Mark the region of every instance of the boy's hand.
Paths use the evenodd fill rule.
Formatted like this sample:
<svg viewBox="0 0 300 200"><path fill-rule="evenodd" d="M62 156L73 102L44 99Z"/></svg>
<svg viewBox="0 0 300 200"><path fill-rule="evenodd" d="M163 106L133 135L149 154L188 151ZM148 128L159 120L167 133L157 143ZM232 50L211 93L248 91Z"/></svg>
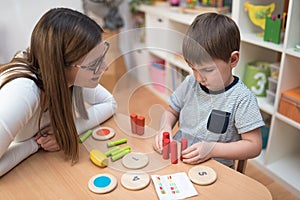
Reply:
<svg viewBox="0 0 300 200"><path fill-rule="evenodd" d="M190 164L198 164L203 162L211 158L211 153L216 143L214 142L198 142L189 147L182 152L183 162Z"/></svg>
<svg viewBox="0 0 300 200"><path fill-rule="evenodd" d="M49 151L59 151L60 149L59 145L58 145L54 134L49 124L41 129L41 132L38 132L35 137L35 139L39 146L43 148L44 150Z"/></svg>
<svg viewBox="0 0 300 200"><path fill-rule="evenodd" d="M172 140L172 136L171 131L169 131L163 130L165 131L160 131L155 137L154 146L154 150L160 153L162 153L163 145L163 132L169 132L170 134L170 143Z"/></svg>

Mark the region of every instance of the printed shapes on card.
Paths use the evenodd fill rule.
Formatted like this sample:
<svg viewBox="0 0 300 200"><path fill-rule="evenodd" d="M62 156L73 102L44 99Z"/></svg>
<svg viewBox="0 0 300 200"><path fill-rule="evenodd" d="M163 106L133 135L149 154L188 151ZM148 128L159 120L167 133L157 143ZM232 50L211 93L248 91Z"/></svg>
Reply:
<svg viewBox="0 0 300 200"><path fill-rule="evenodd" d="M102 174L98 174L94 176L89 180L88 185L89 188L92 192L97 193L106 193L110 192L116 188L117 184L117 179L113 175L106 173Z"/></svg>
<svg viewBox="0 0 300 200"><path fill-rule="evenodd" d="M107 140L111 138L115 135L115 131L111 128L107 127L101 127L96 129L95 129L92 134L92 137L97 140Z"/></svg>
<svg viewBox="0 0 300 200"><path fill-rule="evenodd" d="M144 167L148 164L149 160L148 156L146 154L137 152L132 152L126 155L122 158L122 163L126 168L131 169L140 169Z"/></svg>
<svg viewBox="0 0 300 200"><path fill-rule="evenodd" d="M148 174L144 172L140 171L130 171L122 175L121 179L121 183L124 188L131 190L140 190L148 186L150 182L150 178Z"/></svg>
<svg viewBox="0 0 300 200"><path fill-rule="evenodd" d="M217 178L217 175L215 171L211 168L207 166L200 165L194 167L189 170L188 175L191 181L196 184L201 185L207 185L211 184L215 182Z"/></svg>

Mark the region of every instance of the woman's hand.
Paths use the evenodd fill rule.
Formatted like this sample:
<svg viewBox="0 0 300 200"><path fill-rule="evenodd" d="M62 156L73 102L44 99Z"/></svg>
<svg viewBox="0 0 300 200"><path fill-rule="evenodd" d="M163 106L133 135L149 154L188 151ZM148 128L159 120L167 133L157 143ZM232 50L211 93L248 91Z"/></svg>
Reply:
<svg viewBox="0 0 300 200"><path fill-rule="evenodd" d="M35 137L36 142L37 142L40 147L47 151L59 151L60 149L59 145L57 143L55 136L51 127L49 126L51 125L46 125L48 126L43 127L40 132L37 133Z"/></svg>
<svg viewBox="0 0 300 200"><path fill-rule="evenodd" d="M182 152L183 162L190 164L198 164L203 162L211 158L211 153L216 143L214 142L198 142L189 147Z"/></svg>

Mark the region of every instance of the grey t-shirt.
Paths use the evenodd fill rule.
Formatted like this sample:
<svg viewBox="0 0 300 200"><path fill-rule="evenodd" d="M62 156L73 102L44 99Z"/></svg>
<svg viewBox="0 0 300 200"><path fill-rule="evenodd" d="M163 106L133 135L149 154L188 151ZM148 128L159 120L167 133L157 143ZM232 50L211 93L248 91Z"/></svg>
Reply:
<svg viewBox="0 0 300 200"><path fill-rule="evenodd" d="M169 102L170 106L175 110L180 113L179 120L179 130L173 138L178 141L182 138L187 138L189 146L200 141L217 142L231 142L240 140L241 138L240 134L253 130L264 125L264 123L257 102L255 95L240 81L238 77L234 77L234 81L222 91L210 91L196 80L193 75L186 76L186 78L173 93L170 97ZM233 167L234 165L234 161L215 158L218 161L228 166Z"/></svg>

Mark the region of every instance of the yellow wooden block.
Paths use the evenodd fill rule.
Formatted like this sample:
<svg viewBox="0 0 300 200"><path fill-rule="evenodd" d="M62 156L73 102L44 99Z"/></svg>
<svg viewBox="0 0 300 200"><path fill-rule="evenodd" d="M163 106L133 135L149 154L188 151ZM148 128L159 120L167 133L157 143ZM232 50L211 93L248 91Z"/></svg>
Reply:
<svg viewBox="0 0 300 200"><path fill-rule="evenodd" d="M91 151L90 154L90 158L92 162L96 165L100 167L106 167L108 164L108 159L106 155L102 152L96 149L95 149Z"/></svg>

